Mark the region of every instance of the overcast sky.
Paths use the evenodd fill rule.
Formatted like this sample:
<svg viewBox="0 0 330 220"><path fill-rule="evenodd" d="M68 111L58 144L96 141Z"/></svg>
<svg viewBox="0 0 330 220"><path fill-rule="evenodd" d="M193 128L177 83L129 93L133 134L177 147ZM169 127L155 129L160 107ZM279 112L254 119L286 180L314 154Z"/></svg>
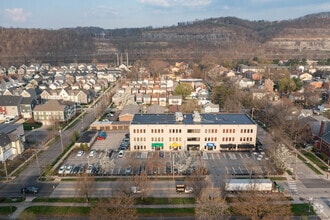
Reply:
<svg viewBox="0 0 330 220"><path fill-rule="evenodd" d="M271 21L297 18L309 14L330 11L330 0L0 0L0 26L5 27L36 28L57 29L65 27L90 26L101 27L107 29L141 27L145 27L149 26L158 27L177 25L178 22L182 22L229 16L233 16L244 19L253 20L266 20Z"/></svg>

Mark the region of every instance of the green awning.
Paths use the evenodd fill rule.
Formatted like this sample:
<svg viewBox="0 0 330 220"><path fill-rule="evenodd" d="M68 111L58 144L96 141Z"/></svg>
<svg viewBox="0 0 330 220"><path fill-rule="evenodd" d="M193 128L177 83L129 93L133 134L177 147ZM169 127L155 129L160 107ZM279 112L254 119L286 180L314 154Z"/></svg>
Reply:
<svg viewBox="0 0 330 220"><path fill-rule="evenodd" d="M164 145L163 143L152 143L152 148L161 147L165 146Z"/></svg>

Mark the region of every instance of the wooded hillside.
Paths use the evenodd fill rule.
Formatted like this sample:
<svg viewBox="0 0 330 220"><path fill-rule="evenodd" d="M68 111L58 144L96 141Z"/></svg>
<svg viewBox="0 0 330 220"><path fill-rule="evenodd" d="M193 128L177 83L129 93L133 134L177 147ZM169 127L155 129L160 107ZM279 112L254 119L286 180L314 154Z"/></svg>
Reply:
<svg viewBox="0 0 330 220"><path fill-rule="evenodd" d="M8 65L35 62L49 62L55 64L73 62L90 62L94 59L100 62L115 62L117 54L129 54L130 61L152 59L172 61L185 60L199 60L206 56L211 56L223 59L246 59L255 56L271 59L286 59L295 57L322 58L330 58L330 12L310 15L295 19L273 22L263 21L250 21L232 17L213 18L190 22L181 22L174 26L159 28L146 27L142 28L129 28L109 30L95 27L88 27L68 28L56 30L4 28L0 28L0 65L6 66Z"/></svg>

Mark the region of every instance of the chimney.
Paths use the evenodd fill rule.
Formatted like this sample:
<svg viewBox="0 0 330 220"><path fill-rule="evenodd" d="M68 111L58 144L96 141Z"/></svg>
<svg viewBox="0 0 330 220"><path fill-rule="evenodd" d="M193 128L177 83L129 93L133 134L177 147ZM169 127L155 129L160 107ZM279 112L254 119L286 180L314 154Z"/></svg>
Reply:
<svg viewBox="0 0 330 220"><path fill-rule="evenodd" d="M321 122L319 133L319 137L322 137L324 133L325 129L325 122L323 119Z"/></svg>

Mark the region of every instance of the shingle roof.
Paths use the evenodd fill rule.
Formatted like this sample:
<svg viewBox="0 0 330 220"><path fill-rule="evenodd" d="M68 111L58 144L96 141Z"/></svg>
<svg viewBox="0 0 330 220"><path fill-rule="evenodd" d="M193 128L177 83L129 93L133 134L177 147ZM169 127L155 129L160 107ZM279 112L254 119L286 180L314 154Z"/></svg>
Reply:
<svg viewBox="0 0 330 220"><path fill-rule="evenodd" d="M17 106L21 103L22 97L23 96L0 96L0 106Z"/></svg>
<svg viewBox="0 0 330 220"><path fill-rule="evenodd" d="M61 104L60 101L56 100L49 100L49 101L42 105L39 105L35 106L34 111L64 111L65 105Z"/></svg>

